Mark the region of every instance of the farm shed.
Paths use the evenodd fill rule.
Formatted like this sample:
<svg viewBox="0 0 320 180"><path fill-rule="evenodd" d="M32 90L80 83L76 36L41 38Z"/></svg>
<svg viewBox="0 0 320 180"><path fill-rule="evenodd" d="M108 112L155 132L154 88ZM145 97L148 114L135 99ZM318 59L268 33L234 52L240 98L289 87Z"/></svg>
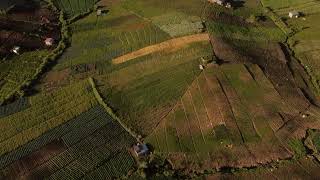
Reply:
<svg viewBox="0 0 320 180"><path fill-rule="evenodd" d="M52 38L46 38L45 41L44 41L46 46L52 46L54 43L54 39Z"/></svg>
<svg viewBox="0 0 320 180"><path fill-rule="evenodd" d="M289 13L289 17L292 18L299 18L300 14L298 11L292 11L290 12Z"/></svg>
<svg viewBox="0 0 320 180"><path fill-rule="evenodd" d="M136 156L139 156L137 157L147 155L149 152L149 150L146 144L137 143L137 144L133 146L134 154L135 152Z"/></svg>

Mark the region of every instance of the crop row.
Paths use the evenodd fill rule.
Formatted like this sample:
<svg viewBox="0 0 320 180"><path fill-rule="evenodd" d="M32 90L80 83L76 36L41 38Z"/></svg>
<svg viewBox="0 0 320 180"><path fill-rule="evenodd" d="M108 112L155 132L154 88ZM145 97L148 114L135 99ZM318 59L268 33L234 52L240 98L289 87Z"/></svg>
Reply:
<svg viewBox="0 0 320 180"><path fill-rule="evenodd" d="M85 93L79 94L75 93L68 96L63 96L58 101L46 104L39 104L33 105L25 111L19 112L10 116L3 118L0 122L0 127L4 129L4 130L0 138L0 145L1 143L0 151L2 155L16 148L41 135L52 128L57 127L57 126L66 122L74 117L79 115L83 112L88 110L97 103L93 93ZM85 81L79 84L82 84L84 88L87 87ZM46 98L50 99L50 95L46 96L42 96L45 100ZM65 92L62 89L61 93Z"/></svg>
<svg viewBox="0 0 320 180"><path fill-rule="evenodd" d="M107 162L100 166L95 169L95 170L88 174L83 177L85 179L111 179L117 177L126 175L127 172L132 168L134 164L134 160L130 155L129 153L125 151L121 151L114 156Z"/></svg>
<svg viewBox="0 0 320 180"><path fill-rule="evenodd" d="M39 137L33 140L13 151L4 155L0 156L0 165L1 163L0 169L6 166L12 162L22 158L23 157L35 151L41 147L51 142L55 139L60 138L69 133L71 133L79 128L92 121L102 112L102 108L101 106L97 106L93 108L92 108L86 112L84 112L80 115L69 121L51 130L50 130L43 134Z"/></svg>
<svg viewBox="0 0 320 180"><path fill-rule="evenodd" d="M64 177L71 176L75 178L80 176L94 168L101 162L113 156L113 154L122 149L130 147L136 140L131 136L115 121L109 115L102 106L97 106L82 114L76 118L56 128L49 131L43 135L18 149L6 155L1 157L1 165L6 166L14 160L17 160L31 153L41 147L44 146L55 139L62 139L68 147L65 151L56 156L50 158L44 163L32 170L32 174L41 176L43 168L48 169L51 175L49 179L59 179L59 177Z"/></svg>
<svg viewBox="0 0 320 180"><path fill-rule="evenodd" d="M12 114L14 114L18 112L22 111L30 107L30 104L27 98L19 98L21 99L17 100L14 102L4 106L0 106L0 118L3 118Z"/></svg>

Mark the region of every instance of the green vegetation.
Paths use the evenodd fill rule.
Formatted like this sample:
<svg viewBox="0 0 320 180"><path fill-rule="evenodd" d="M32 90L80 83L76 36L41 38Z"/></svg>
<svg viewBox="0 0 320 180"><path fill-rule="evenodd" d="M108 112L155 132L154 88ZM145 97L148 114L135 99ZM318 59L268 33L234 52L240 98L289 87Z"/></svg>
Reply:
<svg viewBox="0 0 320 180"><path fill-rule="evenodd" d="M312 0L305 1L301 0L288 1L270 1L264 0L264 5L269 7L283 20L294 33L289 37L288 41L289 45L292 50L294 54L299 60L309 74L315 88L315 93L319 94L320 90L320 86L319 82L320 78L319 69L319 65L318 61L319 57L319 49L318 49L320 36L319 31L320 27L319 23L316 23L320 16L320 12L319 10L320 4L318 1ZM289 19L288 14L292 11L297 11L300 13L300 17L296 19L297 18Z"/></svg>
<svg viewBox="0 0 320 180"><path fill-rule="evenodd" d="M95 13L93 13L83 19L78 21L72 25L73 33L71 47L63 55L59 60L59 64L54 68L60 69L80 64L96 63L105 64L110 67L111 60L126 53L139 49L143 47L161 42L168 39L168 35L155 26L144 20L122 9L115 8L110 10L108 16L97 17Z"/></svg>
<svg viewBox="0 0 320 180"><path fill-rule="evenodd" d="M11 151L27 142L40 136L45 132L55 127L68 121L73 117L78 115L82 112L87 110L97 103L92 91L91 85L86 81L84 81L61 90L49 95L38 95L30 98L31 107L25 110L1 119L0 124L1 129L4 129L0 137L1 143L0 153L2 155L7 152Z"/></svg>
<svg viewBox="0 0 320 180"><path fill-rule="evenodd" d="M149 133L161 119L161 118L175 103L178 98L183 94L185 90L199 72L198 65L201 57L210 56L211 54L207 41L204 43L194 43L189 46L179 50L171 52L159 52L136 59L121 65L120 69L113 69L113 71L104 75L95 77L97 80L98 88L104 98L116 111L120 118L124 120L127 125L145 135Z"/></svg>
<svg viewBox="0 0 320 180"><path fill-rule="evenodd" d="M221 22L208 21L207 24L208 31L214 35L214 36L232 39L239 39L251 41L273 41L280 42L285 41L286 37L284 33L280 30L278 28L264 27L260 27L248 26L250 27L242 26L236 26L236 25L220 23Z"/></svg>
<svg viewBox="0 0 320 180"><path fill-rule="evenodd" d="M62 10L66 14L68 18L72 18L79 15L80 14L84 14L89 12L93 10L95 5L98 0L52 0L55 6Z"/></svg>

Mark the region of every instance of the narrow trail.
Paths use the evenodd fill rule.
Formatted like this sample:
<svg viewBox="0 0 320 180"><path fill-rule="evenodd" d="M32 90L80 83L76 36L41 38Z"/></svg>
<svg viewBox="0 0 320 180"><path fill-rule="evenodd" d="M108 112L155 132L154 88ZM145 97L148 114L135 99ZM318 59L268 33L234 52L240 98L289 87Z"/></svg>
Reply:
<svg viewBox="0 0 320 180"><path fill-rule="evenodd" d="M209 35L208 33L203 33L201 34L197 34L180 37L172 39L162 42L158 44L148 46L133 52L127 54L116 58L112 60L113 65L114 64L120 64L131 60L140 57L157 52L165 50L169 50L176 49L174 50L180 49L187 45L188 44L196 42L208 41L210 40Z"/></svg>

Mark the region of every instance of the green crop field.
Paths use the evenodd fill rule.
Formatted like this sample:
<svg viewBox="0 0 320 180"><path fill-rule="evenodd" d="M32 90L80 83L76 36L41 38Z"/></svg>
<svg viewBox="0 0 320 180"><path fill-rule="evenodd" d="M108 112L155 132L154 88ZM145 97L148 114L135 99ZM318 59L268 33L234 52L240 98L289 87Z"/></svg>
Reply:
<svg viewBox="0 0 320 180"><path fill-rule="evenodd" d="M135 164L134 160L126 149L135 143L135 139L114 119L106 111L98 102L92 88L95 88L86 80L52 93L34 96L29 98L30 106L25 109L12 115L4 116L1 120L0 128L7 129L1 134L1 169L0 177L17 178L32 175L39 178L58 179L67 177L72 178L77 178L94 175L96 170L107 163L116 169L109 170L107 174L103 174L103 177L116 177L125 175ZM47 154L45 159L40 159L38 164L31 162L26 162L27 158L37 154L38 151ZM12 173L11 169L20 164L29 163L30 168L21 169L20 173L16 174ZM44 167L46 170L45 174L43 171ZM122 171L115 171L120 168ZM109 161L116 163L110 164ZM52 148L56 149L52 152Z"/></svg>

